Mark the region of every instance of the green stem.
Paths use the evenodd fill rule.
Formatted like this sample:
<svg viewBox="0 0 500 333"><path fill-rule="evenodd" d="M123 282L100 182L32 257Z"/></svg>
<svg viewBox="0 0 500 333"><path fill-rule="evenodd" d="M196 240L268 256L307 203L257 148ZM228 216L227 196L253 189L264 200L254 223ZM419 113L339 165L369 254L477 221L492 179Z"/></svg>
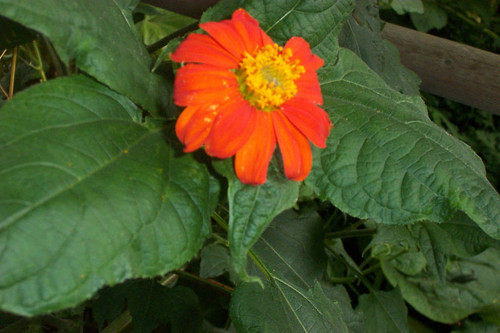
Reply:
<svg viewBox="0 0 500 333"><path fill-rule="evenodd" d="M224 246L229 247L229 243L228 240L215 233L212 233L211 236L213 238L219 243L222 243Z"/></svg>
<svg viewBox="0 0 500 333"><path fill-rule="evenodd" d="M342 261L342 263L352 270L352 271L356 278L362 282L366 287L366 288L372 292L376 291L375 290L372 286L370 282L363 276L363 273L358 270L358 267L355 267L348 262L344 257L337 254L335 252L331 247L327 246L326 246L329 251L334 255L336 256L338 260Z"/></svg>
<svg viewBox="0 0 500 333"><path fill-rule="evenodd" d="M132 322L132 318L129 312L130 311L125 311L122 313L106 327L103 329L101 333L112 333L121 332L125 330Z"/></svg>
<svg viewBox="0 0 500 333"><path fill-rule="evenodd" d="M40 52L36 41L33 41L33 47L35 51L35 54L37 62L37 66L33 68L39 71L42 78L41 81L43 82L47 81L46 75L43 69L43 65Z"/></svg>
<svg viewBox="0 0 500 333"><path fill-rule="evenodd" d="M201 278L200 277L190 273L183 271L174 271L173 273L181 277L203 284L207 285L227 294L231 294L232 290L234 289L230 287L222 284L215 283L209 280Z"/></svg>
<svg viewBox="0 0 500 333"><path fill-rule="evenodd" d="M356 279L351 277L340 277L338 278L334 277L329 278L330 282L343 284L346 283L352 283L356 281Z"/></svg>
<svg viewBox="0 0 500 333"><path fill-rule="evenodd" d="M344 238L363 237L367 237L372 236L376 233L376 229L374 227L373 229L353 230L347 230L347 229L342 231L325 234L328 239Z"/></svg>
<svg viewBox="0 0 500 333"><path fill-rule="evenodd" d="M227 232L228 230L228 226L225 220L216 212L215 211L212 215L212 219L224 230Z"/></svg>
<svg viewBox="0 0 500 333"><path fill-rule="evenodd" d="M270 273L263 263L260 260L250 249L248 252L248 256L250 257L263 273L270 282L272 279L272 277Z"/></svg>

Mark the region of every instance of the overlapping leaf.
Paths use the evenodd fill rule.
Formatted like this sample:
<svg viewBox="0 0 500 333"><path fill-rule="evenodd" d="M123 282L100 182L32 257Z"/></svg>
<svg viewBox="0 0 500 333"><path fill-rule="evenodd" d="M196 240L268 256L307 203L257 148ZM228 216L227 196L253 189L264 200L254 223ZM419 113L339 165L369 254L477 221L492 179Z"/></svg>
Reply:
<svg viewBox="0 0 500 333"><path fill-rule="evenodd" d="M345 24L339 36L339 42L342 47L346 47L354 52L392 88L405 94L414 95L418 95L420 80L417 75L402 65L397 48L388 41L382 38L380 32L382 27L378 12L377 0L356 0L354 13Z"/></svg>
<svg viewBox="0 0 500 333"><path fill-rule="evenodd" d="M29 315L56 310L75 305L91 295L104 284L113 284L132 277L153 276L178 267L191 258L201 246L209 231L208 221L214 203L210 195L217 197L206 168L191 156L180 154L180 147L170 141L171 128L149 129L138 122L140 111L126 98L84 76L75 76L37 85L17 95L0 110L0 261L0 305L3 310Z"/></svg>
<svg viewBox="0 0 500 333"><path fill-rule="evenodd" d="M246 269L246 264L247 252L255 243L259 237L275 216L294 205L298 197L299 187L298 183L288 181L274 165L271 165L268 175L268 181L263 185L259 186L255 186L243 184L238 180L229 163L225 162L216 165L216 168L227 177L229 182L228 193L229 208L230 212L228 237L229 237L231 257L236 271L243 279L247 279Z"/></svg>
<svg viewBox="0 0 500 333"><path fill-rule="evenodd" d="M276 218L252 249L254 256L260 265L251 265L250 273L263 277L263 287L256 283L243 282L237 286L232 296L230 311L235 326L241 331L274 332L359 332L360 324L360 316L353 311L348 297L342 287L334 288L327 285L320 285L317 281L321 279L326 266L326 256L322 247L323 235L319 215L312 213L299 215L291 211L285 211ZM257 275L257 269L262 271Z"/></svg>
<svg viewBox="0 0 500 333"><path fill-rule="evenodd" d="M476 225L469 221L465 215L461 214L442 224L435 224L428 222L421 222L411 226L379 226L377 235L373 241L372 254L380 258L385 275L393 285L398 285L405 299L416 309L431 319L446 323L453 323L473 313L482 311L497 304L500 290L496 277L500 268L500 242L488 236Z"/></svg>
<svg viewBox="0 0 500 333"><path fill-rule="evenodd" d="M409 332L407 317L407 310L400 292L397 288L389 292L379 291L373 291L369 294L360 295L358 309L363 312L365 319L363 322L364 332L370 332L405 333Z"/></svg>
<svg viewBox="0 0 500 333"><path fill-rule="evenodd" d="M439 222L445 221L458 210L462 210L492 237L500 238L500 197L485 177L484 167L478 156L466 145L448 134L429 120L425 107L420 98L402 95L391 89L355 55L350 51L341 48L338 61L333 69L322 71L320 79L326 107L334 126L327 143L327 149L316 151L311 174L305 182L311 186L323 197L345 212L360 218L371 218L378 222L400 224L426 219Z"/></svg>
<svg viewBox="0 0 500 333"><path fill-rule="evenodd" d="M134 31L131 20L130 8L136 4L137 0L129 0L117 2L112 0L90 1L69 0L65 1L53 0L40 1L20 0L0 0L0 14L46 35L54 45L61 59L68 64L73 57L78 67L113 89L129 97L135 102L152 112L165 112L171 103L171 84L158 75L151 73L151 59L143 45Z"/></svg>

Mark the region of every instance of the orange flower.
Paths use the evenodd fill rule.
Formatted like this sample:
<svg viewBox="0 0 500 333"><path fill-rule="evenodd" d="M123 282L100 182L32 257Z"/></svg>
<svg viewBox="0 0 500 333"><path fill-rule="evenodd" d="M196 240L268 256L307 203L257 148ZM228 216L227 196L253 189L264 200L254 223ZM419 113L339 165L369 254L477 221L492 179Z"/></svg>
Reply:
<svg viewBox="0 0 500 333"><path fill-rule="evenodd" d="M235 171L241 182L256 185L265 183L269 163L277 142L280 148L286 176L290 179L300 181L306 178L311 169L312 157L309 141L323 149L332 125L326 112L319 107L323 102L316 70L323 65L323 60L312 54L308 43L300 37L293 37L282 47L275 44L267 34L259 27L259 23L244 10L240 9L233 13L232 19L219 22L207 22L199 26L209 34L190 34L170 56L173 61L185 63L178 71L174 87L174 99L176 104L185 107L176 124L176 134L184 146L184 152L191 152L203 146L208 155L220 158L235 157Z"/></svg>

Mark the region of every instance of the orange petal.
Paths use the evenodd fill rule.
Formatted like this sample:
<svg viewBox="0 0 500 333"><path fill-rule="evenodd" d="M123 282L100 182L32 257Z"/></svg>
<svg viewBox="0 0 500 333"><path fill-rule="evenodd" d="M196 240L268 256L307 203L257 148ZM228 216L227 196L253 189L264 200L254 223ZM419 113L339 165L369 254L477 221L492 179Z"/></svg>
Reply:
<svg viewBox="0 0 500 333"><path fill-rule="evenodd" d="M310 71L305 73L298 79L293 82L296 84L297 90L297 94L294 96L297 98L309 100L311 102L319 105L323 105L323 99L317 75L315 71Z"/></svg>
<svg viewBox="0 0 500 333"><path fill-rule="evenodd" d="M293 54L292 58L293 60L298 59L302 65L306 68L306 71L314 71L323 66L324 62L321 58L315 55L311 52L309 44L301 37L292 37L284 46L285 50L287 48L291 49Z"/></svg>
<svg viewBox="0 0 500 333"><path fill-rule="evenodd" d="M241 60L243 57L245 51L247 51L245 47L245 43L243 39L239 33L235 28L230 20L226 20L218 22L208 22L199 25L204 30L218 43L235 58Z"/></svg>
<svg viewBox="0 0 500 333"><path fill-rule="evenodd" d="M282 112L293 125L308 139L319 148L326 148L326 140L329 134L332 125L327 113L324 110L307 100L296 98L294 98L284 103L281 108Z"/></svg>
<svg viewBox="0 0 500 333"><path fill-rule="evenodd" d="M267 44L271 44L273 43L271 39L259 26L258 21L253 18L248 12L243 9L238 9L233 13L232 18L232 23L234 27L240 35L244 43L246 51L251 54L254 54L254 52L263 46Z"/></svg>
<svg viewBox="0 0 500 333"><path fill-rule="evenodd" d="M301 181L305 179L309 173L312 165L312 155L310 145L305 136L294 127L282 113L283 112L277 110L272 112L271 113L277 139L280 149L284 165L285 174L290 180Z"/></svg>
<svg viewBox="0 0 500 333"><path fill-rule="evenodd" d="M205 142L205 150L208 155L220 158L227 158L232 156L244 145L255 130L257 115L258 112L246 101L242 99L232 103L228 103L221 107L212 127L210 134Z"/></svg>
<svg viewBox="0 0 500 333"><path fill-rule="evenodd" d="M184 152L190 152L200 148L209 134L214 120L218 113L218 109L213 107L187 106L177 120L175 130L176 130L176 134L179 139L184 145Z"/></svg>
<svg viewBox="0 0 500 333"><path fill-rule="evenodd" d="M236 75L232 72L228 70L208 65L192 64L188 64L179 69L176 76L174 86L174 100L177 105L184 106L191 104L215 104L221 101L226 101L239 95L238 85Z"/></svg>
<svg viewBox="0 0 500 333"><path fill-rule="evenodd" d="M228 68L238 68L239 60L233 56L233 55L218 44L214 39L209 36L200 34L190 34L178 47L171 55L170 57L173 61L180 62L189 62L200 63Z"/></svg>
<svg viewBox="0 0 500 333"><path fill-rule="evenodd" d="M269 163L276 145L276 139L271 115L267 112L258 112L255 130L244 146L236 153L235 160L235 173L242 183L255 185L259 185L265 183L267 176L267 172Z"/></svg>

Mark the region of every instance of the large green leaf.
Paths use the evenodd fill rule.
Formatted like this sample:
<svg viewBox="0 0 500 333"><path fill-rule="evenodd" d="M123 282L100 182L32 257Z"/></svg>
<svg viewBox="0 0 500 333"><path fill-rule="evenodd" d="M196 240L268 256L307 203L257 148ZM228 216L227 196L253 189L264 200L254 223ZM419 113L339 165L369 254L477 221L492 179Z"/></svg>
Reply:
<svg viewBox="0 0 500 333"><path fill-rule="evenodd" d="M82 75L55 80L37 85L17 95L0 110L0 267L0 305L2 309L21 314L32 315L64 308L74 305L89 297L104 284L113 284L132 277L153 276L178 267L191 258L199 249L210 231L209 220L213 204L211 196L215 195L207 168L189 155L183 155L175 139L171 140L172 128L150 129L138 123L140 111L126 98Z"/></svg>
<svg viewBox="0 0 500 333"><path fill-rule="evenodd" d="M341 286L334 288L328 285L321 285L316 281L321 280L326 266L326 257L322 245L323 233L319 217L316 213L298 214L289 210L279 215L262 235L252 249L252 255L259 265L251 265L249 271L258 276L256 270L260 270L263 278L263 288L255 283L243 282L237 286L232 296L230 310L232 319L238 329L243 332L342 332L359 331L360 318L352 309L349 298Z"/></svg>
<svg viewBox="0 0 500 333"><path fill-rule="evenodd" d="M323 231L319 215L315 212L298 214L291 210L286 210L274 219L272 223L261 236L252 249L253 254L259 259L260 264L268 268L273 276L276 276L293 284L307 289L312 286L312 281L321 279L325 270L327 263L327 259L323 245ZM249 271L255 275L260 270L257 266L252 265Z"/></svg>
<svg viewBox="0 0 500 333"><path fill-rule="evenodd" d="M265 280L263 289L258 283L245 282L237 286L232 296L230 311L235 327L242 332L288 332L292 333L299 332L320 332L327 333L350 332L347 325L342 319L340 305L336 302L332 302L325 294L318 282L310 289L305 289L293 285L281 279L275 279L271 282Z"/></svg>
<svg viewBox="0 0 500 333"><path fill-rule="evenodd" d="M429 120L425 106L420 98L402 95L391 89L355 55L350 50L340 49L338 61L332 70L322 70L320 77L325 106L334 125L327 142L327 148L320 151L315 150L313 168L305 182L323 197L345 212L360 218L371 218L381 223L403 224L425 219L440 222L447 220L456 210L462 210L493 237L500 238L500 197L485 177L484 167L479 157L466 145L448 134Z"/></svg>
<svg viewBox="0 0 500 333"><path fill-rule="evenodd" d="M165 111L171 102L171 84L158 75L151 73L151 59L143 45L134 31L130 21L130 12L126 10L138 1L124 1L116 2L112 0L89 1L71 0L62 1L57 0L32 1L28 0L0 0L0 14L46 35L54 45L61 59L67 63L74 58L78 67L113 89L129 97L135 102L152 112Z"/></svg>
<svg viewBox="0 0 500 333"><path fill-rule="evenodd" d="M500 286L497 279L500 268L500 242L486 235L478 226L467 220L466 215L460 214L451 220L441 224L436 224L429 222L420 222L410 226L398 226L380 225L373 241L372 254L381 259L383 271L391 283L399 286L404 297L414 308L433 320L448 323L453 323L473 313L482 311L497 304L500 293ZM417 258L424 258L423 264Z"/></svg>
<svg viewBox="0 0 500 333"><path fill-rule="evenodd" d="M356 6L352 16L345 24L339 37L339 44L353 51L392 88L403 93L411 95L419 95L419 88L420 80L416 74L409 70L400 63L399 53L396 47L389 42L381 37L381 22L378 11L378 5L376 0L355 0Z"/></svg>
<svg viewBox="0 0 500 333"><path fill-rule="evenodd" d="M299 189L299 183L288 181L274 163L271 163L268 173L268 178L265 184L258 186L247 185L240 182L234 173L232 166L227 161L216 164L216 168L228 178L228 197L230 214L229 219L229 228L228 235L230 246L230 251L234 266L241 278L248 279L246 271L247 253L275 216L294 205L298 197Z"/></svg>
<svg viewBox="0 0 500 333"><path fill-rule="evenodd" d="M407 317L407 309L404 303L404 301L398 289L395 289L389 292L379 291L373 291L369 294L364 294L360 296L358 309L363 312L365 319L363 322L364 328L364 332L376 332L399 333L405 333L409 332Z"/></svg>

